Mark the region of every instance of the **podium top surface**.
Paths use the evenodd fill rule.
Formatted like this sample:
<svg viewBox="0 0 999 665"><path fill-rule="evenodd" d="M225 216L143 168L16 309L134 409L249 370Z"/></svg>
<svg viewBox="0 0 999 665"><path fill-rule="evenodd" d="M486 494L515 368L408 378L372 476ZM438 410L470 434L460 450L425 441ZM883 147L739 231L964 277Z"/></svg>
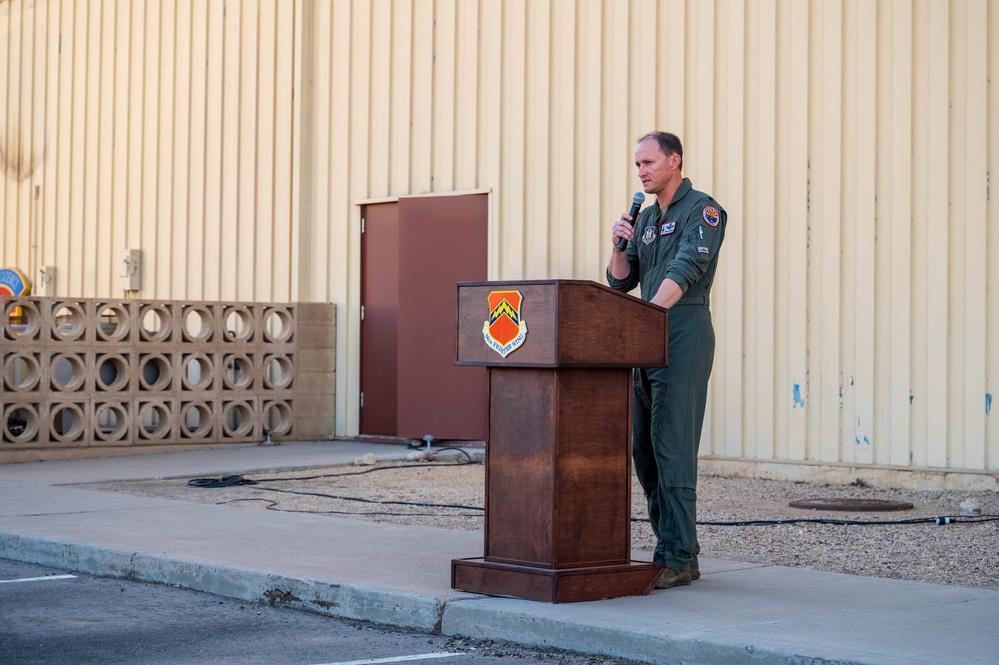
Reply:
<svg viewBox="0 0 999 665"><path fill-rule="evenodd" d="M462 282L456 283L456 364L521 367L660 367L668 365L668 310L595 282L584 280L528 280L524 281Z"/></svg>

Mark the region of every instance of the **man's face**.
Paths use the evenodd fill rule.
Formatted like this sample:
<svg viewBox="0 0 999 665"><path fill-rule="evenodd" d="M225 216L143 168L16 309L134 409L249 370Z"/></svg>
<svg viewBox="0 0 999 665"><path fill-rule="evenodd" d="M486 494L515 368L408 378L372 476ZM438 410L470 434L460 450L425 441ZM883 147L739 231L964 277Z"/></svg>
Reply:
<svg viewBox="0 0 999 665"><path fill-rule="evenodd" d="M638 174L646 194L652 194L657 195L663 191L672 178L679 164L679 156L675 154L667 156L662 151L655 139L649 138L640 142L636 148L635 157Z"/></svg>

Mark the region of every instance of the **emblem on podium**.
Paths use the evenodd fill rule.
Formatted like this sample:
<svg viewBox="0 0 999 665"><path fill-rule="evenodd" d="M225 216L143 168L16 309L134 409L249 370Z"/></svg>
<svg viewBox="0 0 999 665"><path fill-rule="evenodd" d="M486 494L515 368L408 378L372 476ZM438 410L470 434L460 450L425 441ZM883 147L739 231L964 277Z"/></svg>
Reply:
<svg viewBox="0 0 999 665"><path fill-rule="evenodd" d="M487 298L490 312L488 320L484 322L483 331L484 340L488 346L505 358L524 343L528 330L525 322L521 316L521 308L524 296L518 291L492 291Z"/></svg>

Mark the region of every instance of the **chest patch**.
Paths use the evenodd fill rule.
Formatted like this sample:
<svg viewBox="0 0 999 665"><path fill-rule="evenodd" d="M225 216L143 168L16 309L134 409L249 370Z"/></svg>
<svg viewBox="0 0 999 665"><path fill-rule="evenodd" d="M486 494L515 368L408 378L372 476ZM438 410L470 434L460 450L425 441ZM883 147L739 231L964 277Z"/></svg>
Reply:
<svg viewBox="0 0 999 665"><path fill-rule="evenodd" d="M663 236L669 235L674 233L676 228L676 221L671 221L663 224L660 231L660 235Z"/></svg>
<svg viewBox="0 0 999 665"><path fill-rule="evenodd" d="M644 229L642 240L644 244L649 245L653 243L656 238L656 228L653 226L649 226Z"/></svg>

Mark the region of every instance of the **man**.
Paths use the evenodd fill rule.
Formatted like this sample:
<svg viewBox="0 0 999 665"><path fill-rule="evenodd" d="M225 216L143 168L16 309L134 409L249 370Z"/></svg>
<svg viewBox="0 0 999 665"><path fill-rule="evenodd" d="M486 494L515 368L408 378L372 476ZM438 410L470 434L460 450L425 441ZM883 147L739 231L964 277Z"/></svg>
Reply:
<svg viewBox="0 0 999 665"><path fill-rule="evenodd" d="M669 368L635 369L632 417L634 467L648 500L649 517L657 542L653 560L667 565L655 588L683 586L700 577L697 557L699 550L695 529L697 458L715 342L709 307L709 297L728 215L708 194L694 190L690 180L682 176L683 150L679 137L665 132L653 132L639 139L635 154L638 174L646 194L654 195L657 202L641 211L633 229L631 216L624 214L612 227L614 247L606 270L610 287L627 292L641 284L641 298L669 309ZM616 249L621 238L629 241L625 252ZM656 340L633 340L634 344L655 343Z"/></svg>

